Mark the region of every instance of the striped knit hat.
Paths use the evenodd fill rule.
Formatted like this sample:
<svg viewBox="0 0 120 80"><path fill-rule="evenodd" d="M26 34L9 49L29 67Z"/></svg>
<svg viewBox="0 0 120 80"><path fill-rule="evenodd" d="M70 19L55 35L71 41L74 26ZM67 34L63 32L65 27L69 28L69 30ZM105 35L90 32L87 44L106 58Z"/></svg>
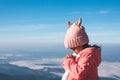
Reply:
<svg viewBox="0 0 120 80"><path fill-rule="evenodd" d="M82 25L81 27L82 19L79 19L77 23L73 24L70 22L68 22L68 24L70 27L67 31L65 37L65 39L64 44L66 48L72 48L80 46L88 43L89 41L89 39L87 33L86 34L85 29Z"/></svg>

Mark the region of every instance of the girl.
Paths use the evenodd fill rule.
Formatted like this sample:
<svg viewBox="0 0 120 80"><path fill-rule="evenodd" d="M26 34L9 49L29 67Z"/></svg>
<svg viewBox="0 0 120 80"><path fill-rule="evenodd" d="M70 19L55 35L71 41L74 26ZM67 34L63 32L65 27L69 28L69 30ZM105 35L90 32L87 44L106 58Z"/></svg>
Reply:
<svg viewBox="0 0 120 80"><path fill-rule="evenodd" d="M67 49L72 49L74 52L73 56L72 54L70 54L66 55L63 62L63 66L66 72L63 75L62 80L96 80L100 79L98 77L98 67L101 62L101 51L100 47L96 45L92 46L89 45L88 42L89 44L89 39L87 33L86 34L85 29L82 25L81 27L82 19L80 19L76 22L78 23L73 24L70 22L68 22L68 24L70 28L67 30L65 38L64 44Z"/></svg>

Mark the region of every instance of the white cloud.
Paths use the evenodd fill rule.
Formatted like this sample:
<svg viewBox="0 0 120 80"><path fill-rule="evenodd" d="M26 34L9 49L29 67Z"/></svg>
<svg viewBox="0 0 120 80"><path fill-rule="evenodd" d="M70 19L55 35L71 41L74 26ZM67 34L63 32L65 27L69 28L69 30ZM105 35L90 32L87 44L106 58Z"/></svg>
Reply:
<svg viewBox="0 0 120 80"><path fill-rule="evenodd" d="M65 25L63 24L33 24L29 25L18 25L4 26L0 26L0 31L32 31L41 30L45 30L48 31L46 30L56 29L60 29L62 25L63 26Z"/></svg>
<svg viewBox="0 0 120 80"><path fill-rule="evenodd" d="M98 10L94 11L74 11L69 14L73 14L71 15L75 14L73 15L77 14L75 15L80 14L86 14L84 15L89 14L91 14L89 15L94 14L107 14L111 11L107 10L103 10L97 11Z"/></svg>
<svg viewBox="0 0 120 80"><path fill-rule="evenodd" d="M74 15L77 14L91 14L91 12L89 11L72 11L74 12L69 13L73 15L74 13Z"/></svg>
<svg viewBox="0 0 120 80"><path fill-rule="evenodd" d="M61 77L63 74L64 73L56 72L49 72L56 75L57 75Z"/></svg>
<svg viewBox="0 0 120 80"><path fill-rule="evenodd" d="M102 10L98 12L101 14L107 14L111 11L107 10Z"/></svg>
<svg viewBox="0 0 120 80"><path fill-rule="evenodd" d="M56 68L54 69L58 68L62 68L62 66L63 58L54 58L50 59L44 58L46 59L32 60L25 60L15 61L9 62L10 64L15 65L22 67L27 67L31 69L37 70L41 69L45 71L47 71L47 68ZM50 73L60 76L62 76L63 73L59 72L55 73L57 72L51 71Z"/></svg>
<svg viewBox="0 0 120 80"><path fill-rule="evenodd" d="M102 62L102 63L99 68L99 75L102 77L111 77L115 75L120 77L120 70L119 72L120 68L119 70L120 66L120 63L118 62Z"/></svg>
<svg viewBox="0 0 120 80"><path fill-rule="evenodd" d="M15 54L11 53L7 53L5 54L0 54L0 59L7 59L13 57L11 58L15 57L19 58L17 57L23 57L27 55L23 54Z"/></svg>
<svg viewBox="0 0 120 80"><path fill-rule="evenodd" d="M8 58L13 56L13 54L8 54L10 53L6 54L0 54L0 59L8 59Z"/></svg>
<svg viewBox="0 0 120 80"><path fill-rule="evenodd" d="M97 43L95 42L100 43L120 43L120 37L117 36L120 36L119 32L120 34L120 30L109 30L103 29L105 30L96 30L90 31L92 30L88 31L88 34L91 42L93 43Z"/></svg>
<svg viewBox="0 0 120 80"><path fill-rule="evenodd" d="M10 62L10 64L17 65L17 66L21 66L22 68L22 66L27 67L31 69L42 69L46 67L51 68L62 68L61 63L62 65L63 58L53 58L51 59L46 59L32 60L26 60L14 61ZM47 64L47 65L46 66L46 64ZM55 65L57 66L54 66Z"/></svg>
<svg viewBox="0 0 120 80"><path fill-rule="evenodd" d="M32 60L26 60L14 61L10 62L10 64L19 66L23 67L27 67L31 69L36 69L37 70L42 69L46 67L49 68L62 68L61 63L62 65L63 59L64 58L55 58L49 59L45 58L47 59ZM99 70L99 76L102 77L113 77L114 75L120 77L119 75L120 73L119 69L120 67L120 63L118 62L102 62L99 67L98 72ZM50 73L55 74L60 76L64 73L58 73L60 72L56 73L57 72L52 72Z"/></svg>
<svg viewBox="0 0 120 80"><path fill-rule="evenodd" d="M44 43L51 43L64 41L62 40L64 37L65 32L65 28L67 28L66 26L64 29L64 26L63 28L64 24L45 24L41 25L43 24L39 24L37 25L18 25L18 26L16 25L12 26L0 27L0 33L1 31L0 37L1 35L0 43L2 46L13 45L15 44L16 46L16 44L19 45L26 43L26 44L30 44L33 43L31 44L41 43L39 44Z"/></svg>
<svg viewBox="0 0 120 80"><path fill-rule="evenodd" d="M90 34L92 36L96 36L94 37L100 36L98 37L102 37L106 36L104 37L114 36L114 37L118 35L120 32L120 30L115 30L117 31L113 30L115 31L109 30L107 31L103 30L105 31L100 30L98 31L93 31L95 32L91 31Z"/></svg>

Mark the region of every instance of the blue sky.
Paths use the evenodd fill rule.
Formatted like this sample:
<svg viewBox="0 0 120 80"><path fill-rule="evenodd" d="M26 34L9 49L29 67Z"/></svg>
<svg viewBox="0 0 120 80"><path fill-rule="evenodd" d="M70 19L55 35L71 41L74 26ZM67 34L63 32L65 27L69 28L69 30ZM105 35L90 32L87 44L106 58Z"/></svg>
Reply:
<svg viewBox="0 0 120 80"><path fill-rule="evenodd" d="M37 46L42 45L40 46L46 45L63 44L65 33L68 27L67 22L70 21L73 23L77 21L81 16L83 20L83 21L82 25L85 27L90 39L90 43L97 43L101 44L108 43L120 43L120 15L119 17L120 11L120 1L118 0L0 0L0 47L6 47L32 46Z"/></svg>

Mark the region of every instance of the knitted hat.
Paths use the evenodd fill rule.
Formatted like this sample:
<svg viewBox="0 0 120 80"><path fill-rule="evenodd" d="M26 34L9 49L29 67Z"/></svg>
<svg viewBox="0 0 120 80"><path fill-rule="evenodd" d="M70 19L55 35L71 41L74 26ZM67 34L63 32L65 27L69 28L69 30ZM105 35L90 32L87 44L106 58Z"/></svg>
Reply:
<svg viewBox="0 0 120 80"><path fill-rule="evenodd" d="M70 27L67 31L65 37L65 39L64 44L66 48L72 48L80 46L88 43L89 41L89 39L87 33L86 34L85 29L82 25L81 27L82 19L79 19L78 22L72 25L71 21L70 23L69 21L68 24Z"/></svg>

